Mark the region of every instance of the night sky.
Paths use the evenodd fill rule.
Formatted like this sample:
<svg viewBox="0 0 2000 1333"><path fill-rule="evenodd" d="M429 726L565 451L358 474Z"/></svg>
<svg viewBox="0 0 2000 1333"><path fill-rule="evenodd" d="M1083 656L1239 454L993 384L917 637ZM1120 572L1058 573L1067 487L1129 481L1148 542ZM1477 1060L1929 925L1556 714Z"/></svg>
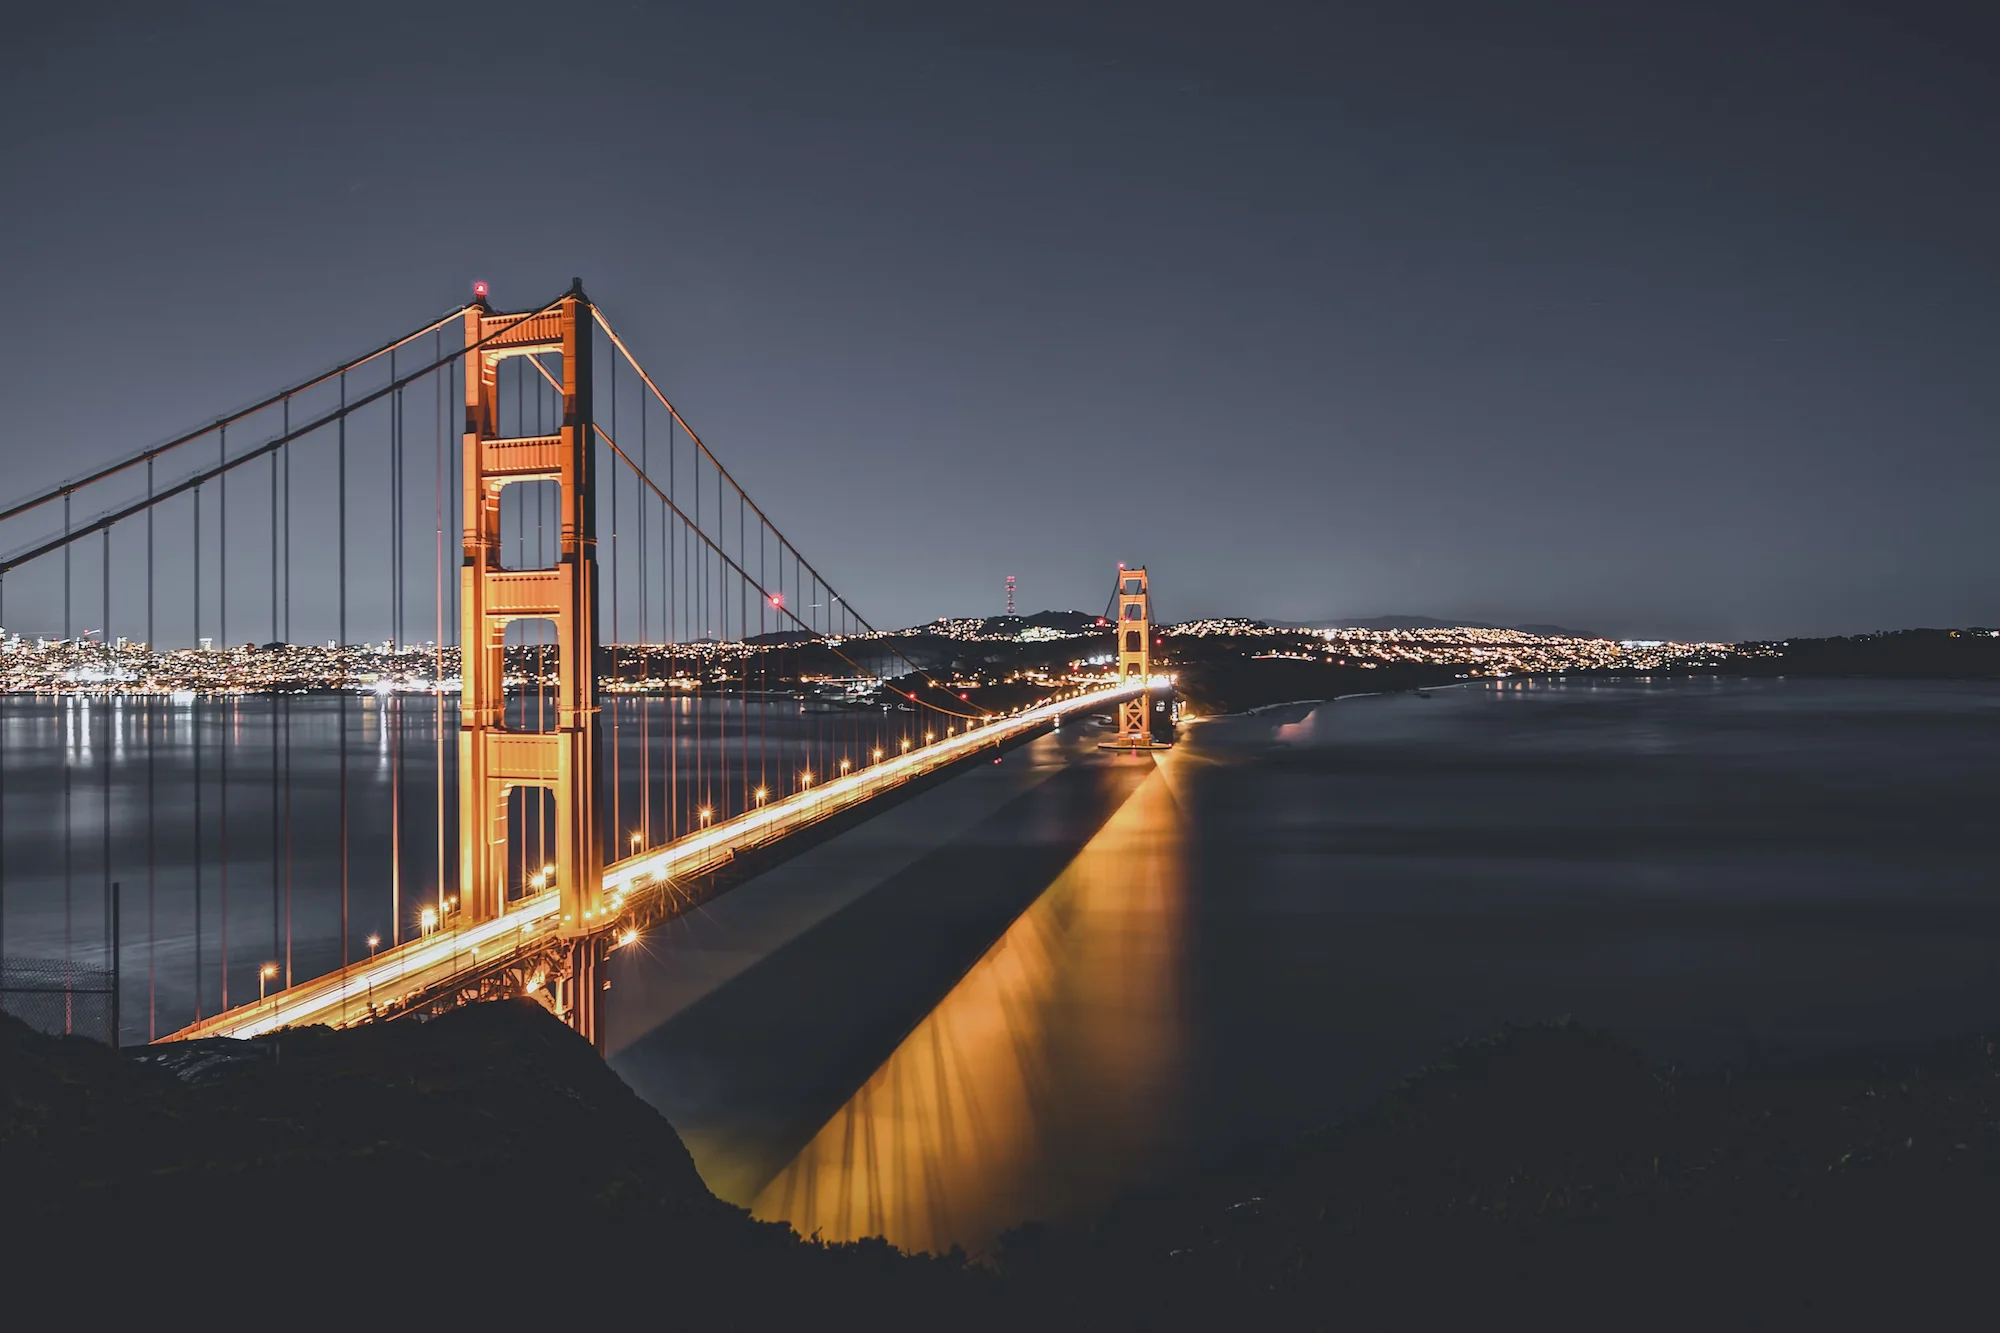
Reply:
<svg viewBox="0 0 2000 1333"><path fill-rule="evenodd" d="M1017 574L1023 607L1101 607L1116 560L1150 565L1164 617L1424 614L1642 636L1742 637L2000 622L1994 423L2000 420L2000 78L1978 5L1406 1L1355 5L708 4L45 5L11 16L0 54L0 236L11 314L0 329L0 496L11 497L155 442L426 321L488 280L501 307L537 306L578 276L749 490L877 625L1001 610L1003 576ZM8 629L52 628L45 582L9 579Z"/></svg>

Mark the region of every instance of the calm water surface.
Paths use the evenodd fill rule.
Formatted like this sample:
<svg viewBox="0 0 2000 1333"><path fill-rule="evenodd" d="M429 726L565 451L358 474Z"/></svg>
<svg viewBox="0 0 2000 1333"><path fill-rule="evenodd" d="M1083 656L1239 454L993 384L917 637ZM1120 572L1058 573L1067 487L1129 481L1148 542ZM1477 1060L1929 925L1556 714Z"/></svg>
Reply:
<svg viewBox="0 0 2000 1333"><path fill-rule="evenodd" d="M1988 684L1778 681L1489 684L1202 722L1172 751L1136 757L1097 750L1098 732L1073 725L886 810L615 955L610 1015L613 1065L680 1130L712 1188L759 1213L835 1239L878 1233L911 1248L982 1247L1015 1222L1088 1220L1125 1187L1295 1134L1380 1092L1463 1037L1564 1015L1624 1032L1660 1057L1689 1062L1783 1060L1830 1049L1973 1033L2000 1015L2000 837L1987 791L2000 764L2000 688ZM126 1039L146 1036L148 962L162 1031L221 999L222 806L227 792L230 998L254 998L258 964L282 953L283 868L291 867L292 950L301 977L339 960L341 707L333 699L296 700L275 718L269 701L122 704L0 699L6 953L99 959L104 881L125 884ZM349 953L391 925L391 848L403 839L402 912L435 887L434 709L347 703ZM683 807L718 797L712 775L751 763L737 704L626 705L620 749L627 812L650 753L680 776ZM827 765L855 721L771 711L772 763ZM272 737L290 730L290 783L272 780ZM288 847L274 834L287 785L297 814ZM155 912L143 917L148 840L154 845Z"/></svg>
<svg viewBox="0 0 2000 1333"><path fill-rule="evenodd" d="M1096 751L1094 733L1060 732L902 805L737 890L623 958L612 989L614 1065L680 1128L712 1188L759 1213L835 1239L878 1233L908 1247L983 1246L1016 1221L1088 1219L1128 1185L1290 1135L1372 1098L1460 1038L1563 1015L1622 1031L1660 1057L1688 1062L1786 1060L1843 1047L1972 1033L2000 1014L1996 821L1983 792L2000 762L2000 689L1985 684L1775 681L1492 684L1202 722L1170 753L1136 757Z"/></svg>
<svg viewBox="0 0 2000 1333"><path fill-rule="evenodd" d="M192 700L0 695L0 951L13 958L109 964L109 887L122 887L123 1036L128 1043L175 1030L200 1014L256 998L265 962L303 982L365 953L370 934L389 942L416 932L422 906L457 891L456 704L419 696L295 696ZM779 789L800 769L829 773L843 757L861 763L876 744L892 748L921 725L914 715L806 707L795 701L624 697L606 702L606 845L622 856L634 831L651 844L687 830L704 807L721 820L748 807L759 784ZM553 846L553 805L538 819L518 791L510 818L514 896ZM535 729L534 701L515 694L508 704L514 726ZM436 778L441 753L446 781L442 808ZM447 852L439 856L440 812Z"/></svg>

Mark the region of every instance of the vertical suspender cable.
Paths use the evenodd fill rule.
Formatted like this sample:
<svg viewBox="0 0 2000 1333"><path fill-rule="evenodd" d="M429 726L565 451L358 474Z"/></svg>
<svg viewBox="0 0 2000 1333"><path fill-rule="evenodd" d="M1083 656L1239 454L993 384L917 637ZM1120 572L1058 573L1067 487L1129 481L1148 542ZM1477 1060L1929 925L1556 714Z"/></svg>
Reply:
<svg viewBox="0 0 2000 1333"><path fill-rule="evenodd" d="M669 734L669 766L666 816L668 841L677 840L679 823L679 745L678 724L682 703L677 695L679 627L673 611L683 603L678 594L676 548L677 530L668 510L663 508L662 536L666 562L663 614L669 646L668 730ZM676 492L676 425L669 417L667 451L669 478L669 505Z"/></svg>
<svg viewBox="0 0 2000 1333"><path fill-rule="evenodd" d="M549 640L549 624L544 621L535 621L535 671L536 727L537 733L546 731L546 645ZM546 811L549 797L546 789L531 789L534 814L534 865L537 869L548 862L546 851L547 830ZM548 550L544 512L547 495L547 486L536 486L535 493L537 516L537 567L552 567L557 563ZM536 432L538 436L545 430L544 409L548 405L547 392L538 384L536 422Z"/></svg>
<svg viewBox="0 0 2000 1333"><path fill-rule="evenodd" d="M395 668L404 649L402 615L403 596L402 449L403 390L397 390L392 401L390 425L391 573L391 691L378 699L378 724L388 727L393 703L394 728L390 734L391 757L391 920L400 917L402 860L401 822L402 804L402 736L400 694L395 687ZM395 381L395 353L390 354L390 380Z"/></svg>
<svg viewBox="0 0 2000 1333"><path fill-rule="evenodd" d="M709 573L702 561L706 556L704 547L694 543L694 551L688 563L688 578L694 582L694 593L688 607L694 614L694 649L696 653L696 684L694 688L694 800L701 807L708 805L708 748L704 743L708 737L708 669L711 657L703 651L708 634L708 599L704 594ZM702 456L694 455L694 531L702 531ZM698 821L688 821L691 827L698 827Z"/></svg>
<svg viewBox="0 0 2000 1333"><path fill-rule="evenodd" d="M269 710L270 726L270 817L271 889L271 960L282 957L282 915L281 892L278 711L281 681L274 679L270 686ZM271 454L269 510L271 551L270 572L270 643L275 646L280 640L278 600L280 561L278 526L279 520L278 453Z"/></svg>
<svg viewBox="0 0 2000 1333"><path fill-rule="evenodd" d="M742 799L738 809L743 812L751 809L749 755L748 667L749 637L747 626L748 581L738 576L739 594L739 613L738 636L740 647L738 681L739 740L742 760ZM739 568L747 569L746 513L739 488L739 542L737 560Z"/></svg>
<svg viewBox="0 0 2000 1333"><path fill-rule="evenodd" d="M446 386L454 379L448 369L440 374L434 384L435 411L434 430L436 529L435 545L436 615L433 674L433 689L435 706L436 866L436 896L441 902L443 895L446 848L445 811L443 655L444 635L444 577L443 550L445 399ZM434 336L434 362L441 359L442 331ZM400 925L400 920L392 926L392 940L400 942Z"/></svg>
<svg viewBox="0 0 2000 1333"><path fill-rule="evenodd" d="M611 813L612 843L609 859L616 860L628 851L621 814L621 759L619 737L620 700L617 690L620 673L619 597L618 486L619 460L607 451L606 460L610 477L609 499L611 508L610 577L612 597L610 652L613 686L610 692L612 777L611 784ZM611 435L615 440L617 433L616 408L617 404L616 369L619 357L609 357L610 396L609 417Z"/></svg>
<svg viewBox="0 0 2000 1333"><path fill-rule="evenodd" d="M194 869L195 1017L197 1021L203 1016L202 989L204 974L203 948L203 866L202 839L203 807L201 713L199 692L195 691L189 705L190 730L193 768L194 822ZM201 487L197 486L193 492L193 540L192 545L193 577L191 581L193 616L192 635L195 647L199 647L201 567L200 532Z"/></svg>
<svg viewBox="0 0 2000 1333"><path fill-rule="evenodd" d="M760 641L759 660L760 703L759 712L759 788L768 791L768 732L770 713L768 659L771 646L764 638L767 626L767 614L769 610L766 557L767 553L767 526L760 517L759 539L759 637Z"/></svg>
<svg viewBox="0 0 2000 1333"><path fill-rule="evenodd" d="M222 703L225 720L218 749L219 765L219 835L218 864L220 907L220 937L219 942L220 994L219 1011L226 1011L229 1007L228 898L228 816L229 756L233 743L234 698L230 680L226 616L227 532L227 471L218 476L218 633L215 646L223 655ZM218 461L226 464L226 426L219 430Z"/></svg>
<svg viewBox="0 0 2000 1333"><path fill-rule="evenodd" d="M337 423L337 632L336 651L341 669L336 673L338 744L340 915L340 950L342 968L349 962L349 889L347 685L346 672L347 636L346 417L344 411ZM340 376L340 406L345 407L345 373Z"/></svg>
<svg viewBox="0 0 2000 1333"><path fill-rule="evenodd" d="M117 924L112 901L111 777L113 726L110 706L113 676L109 604L110 600L110 530L107 526L102 533L101 560L101 619L100 646L104 660L105 689L101 696L103 721L100 745L101 783L102 888L106 920L106 962L112 974L111 985L115 988L122 984L116 966L118 954ZM120 1044L118 1026L114 1018L111 1036L114 1048ZM114 999L113 1014L120 1012Z"/></svg>
<svg viewBox="0 0 2000 1333"><path fill-rule="evenodd" d="M75 695L72 691L64 700L65 728L63 763L63 861L64 885L65 1035L72 1033L74 1021L71 962L72 940L72 762L74 746ZM63 580L64 592L64 639L66 647L72 647L71 586L71 554L69 546L65 543ZM71 526L71 496L66 493L63 499L65 537Z"/></svg>
<svg viewBox="0 0 2000 1333"><path fill-rule="evenodd" d="M149 1042L157 1038L155 899L157 868L156 826L156 748L155 725L158 687L156 679L149 679L147 693L146 756L147 770L147 903L149 934L148 960L149 1018ZM146 513L146 639L150 677L157 674L153 669L159 659L155 620L155 535L153 507L149 504ZM154 462L147 459L147 496L150 501L154 487Z"/></svg>
<svg viewBox="0 0 2000 1333"><path fill-rule="evenodd" d="M640 695L641 749L640 826L642 844L651 847L651 753L650 749L651 683L651 654L648 645L649 612L647 601L649 588L647 554L646 496L640 487L635 486L638 539L638 584L643 686ZM648 415L646 396L640 395L641 414L640 431L640 471L650 477L646 433Z"/></svg>
<svg viewBox="0 0 2000 1333"><path fill-rule="evenodd" d="M446 622L463 671L464 646L462 631L463 591L461 581L455 578L447 581L446 588L448 607ZM447 470L448 494L458 496L463 494L465 460L462 449L447 451ZM453 397L461 404L469 388L469 377L477 368L468 360L454 374L451 387ZM437 908L439 919L443 918L447 902L446 883L440 880ZM445 864L447 873L455 880L457 867L453 859L447 857ZM449 774L452 780L452 792L456 795L458 775L454 764ZM446 808L448 815L455 807L454 800L447 800ZM458 829L460 837L467 835L468 830ZM453 501L453 513L458 505Z"/></svg>
<svg viewBox="0 0 2000 1333"><path fill-rule="evenodd" d="M283 893L285 928L284 981L288 988L294 981L293 961L292 830L292 760L291 701L288 693L282 702L284 883ZM290 446L289 442L280 449L283 460L283 579L284 585L282 639L286 644L288 656L292 656L291 600L292 596L291 569L292 538L290 516ZM283 407L285 435L289 436L289 397Z"/></svg>

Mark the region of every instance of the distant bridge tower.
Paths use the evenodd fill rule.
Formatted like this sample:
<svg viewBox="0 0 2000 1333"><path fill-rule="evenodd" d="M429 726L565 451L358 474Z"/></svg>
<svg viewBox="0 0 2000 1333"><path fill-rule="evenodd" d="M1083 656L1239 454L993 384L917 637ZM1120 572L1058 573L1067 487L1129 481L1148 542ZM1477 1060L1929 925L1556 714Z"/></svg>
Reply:
<svg viewBox="0 0 2000 1333"><path fill-rule="evenodd" d="M1116 632L1118 637L1117 673L1121 684L1144 684L1151 680L1151 616L1149 582L1145 567L1127 568L1121 566L1116 600L1117 610ZM1149 692L1144 690L1120 703L1116 748L1148 748L1151 743L1149 716Z"/></svg>
<svg viewBox="0 0 2000 1333"><path fill-rule="evenodd" d="M598 656L592 381L592 308L578 281L553 309L530 315L493 312L481 298L465 312L465 419L463 439L462 694L459 769L461 876L460 910L474 922L490 920L506 909L509 793L516 787L553 792L556 817L555 891L560 894L559 933L571 943L550 984L556 1007L580 1033L601 1047L603 938L589 933L600 924L603 865L599 809L602 761L597 734L596 667ZM511 731L504 722L504 645L508 623L522 619L546 620L554 624L559 674L555 730L543 732ZM498 371L504 358L559 355L563 410L558 435L502 438L498 434ZM500 500L506 486L551 481L559 486L560 543L557 564L547 569L511 570L501 567Z"/></svg>
<svg viewBox="0 0 2000 1333"><path fill-rule="evenodd" d="M1005 582L1006 604L1005 614L1009 617L1015 616L1016 612L1015 594L1016 590L1016 577L1010 574L1006 576Z"/></svg>

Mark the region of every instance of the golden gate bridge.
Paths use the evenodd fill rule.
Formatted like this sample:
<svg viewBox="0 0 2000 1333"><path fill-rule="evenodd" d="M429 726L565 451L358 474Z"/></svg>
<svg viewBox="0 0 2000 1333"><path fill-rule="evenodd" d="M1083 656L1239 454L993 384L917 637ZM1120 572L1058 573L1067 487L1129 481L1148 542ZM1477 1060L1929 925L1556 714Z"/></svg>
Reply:
<svg viewBox="0 0 2000 1333"><path fill-rule="evenodd" d="M62 978L63 1027L75 1030L82 977L123 956L125 889L144 905L147 1039L256 1035L290 1025L379 1021L502 996L535 996L601 1048L606 957L714 890L732 865L1079 713L1116 713L1110 745L1138 750L1171 740L1170 681L1152 674L1152 594L1145 570L1121 567L1113 597L1115 667L1108 677L981 706L876 632L720 463L578 283L539 309L497 311L481 283L471 302L359 356L191 431L0 508L0 627L25 582L44 608L61 592L56 663L27 686L64 700L60 736L37 719L0 718L0 783L25 744L61 769L31 784L27 833L0 785L0 956L7 956L9 906L40 923L35 975ZM333 774L294 772L305 702L331 708ZM185 1001L164 1014L155 922L163 907L181 923L165 989ZM295 940L294 920L339 899L335 943ZM331 623L323 648L295 643L295 613ZM161 791L191 792L191 821L159 812ZM368 653L352 641L358 611L385 634ZM186 648L165 649L161 629L185 608ZM159 769L160 740L185 744L191 764ZM0 635L15 691L23 641ZM295 851L307 841L335 848L303 869ZM113 768L144 797L113 799ZM94 902L104 911L99 947L88 944ZM231 648L248 627L269 642Z"/></svg>

